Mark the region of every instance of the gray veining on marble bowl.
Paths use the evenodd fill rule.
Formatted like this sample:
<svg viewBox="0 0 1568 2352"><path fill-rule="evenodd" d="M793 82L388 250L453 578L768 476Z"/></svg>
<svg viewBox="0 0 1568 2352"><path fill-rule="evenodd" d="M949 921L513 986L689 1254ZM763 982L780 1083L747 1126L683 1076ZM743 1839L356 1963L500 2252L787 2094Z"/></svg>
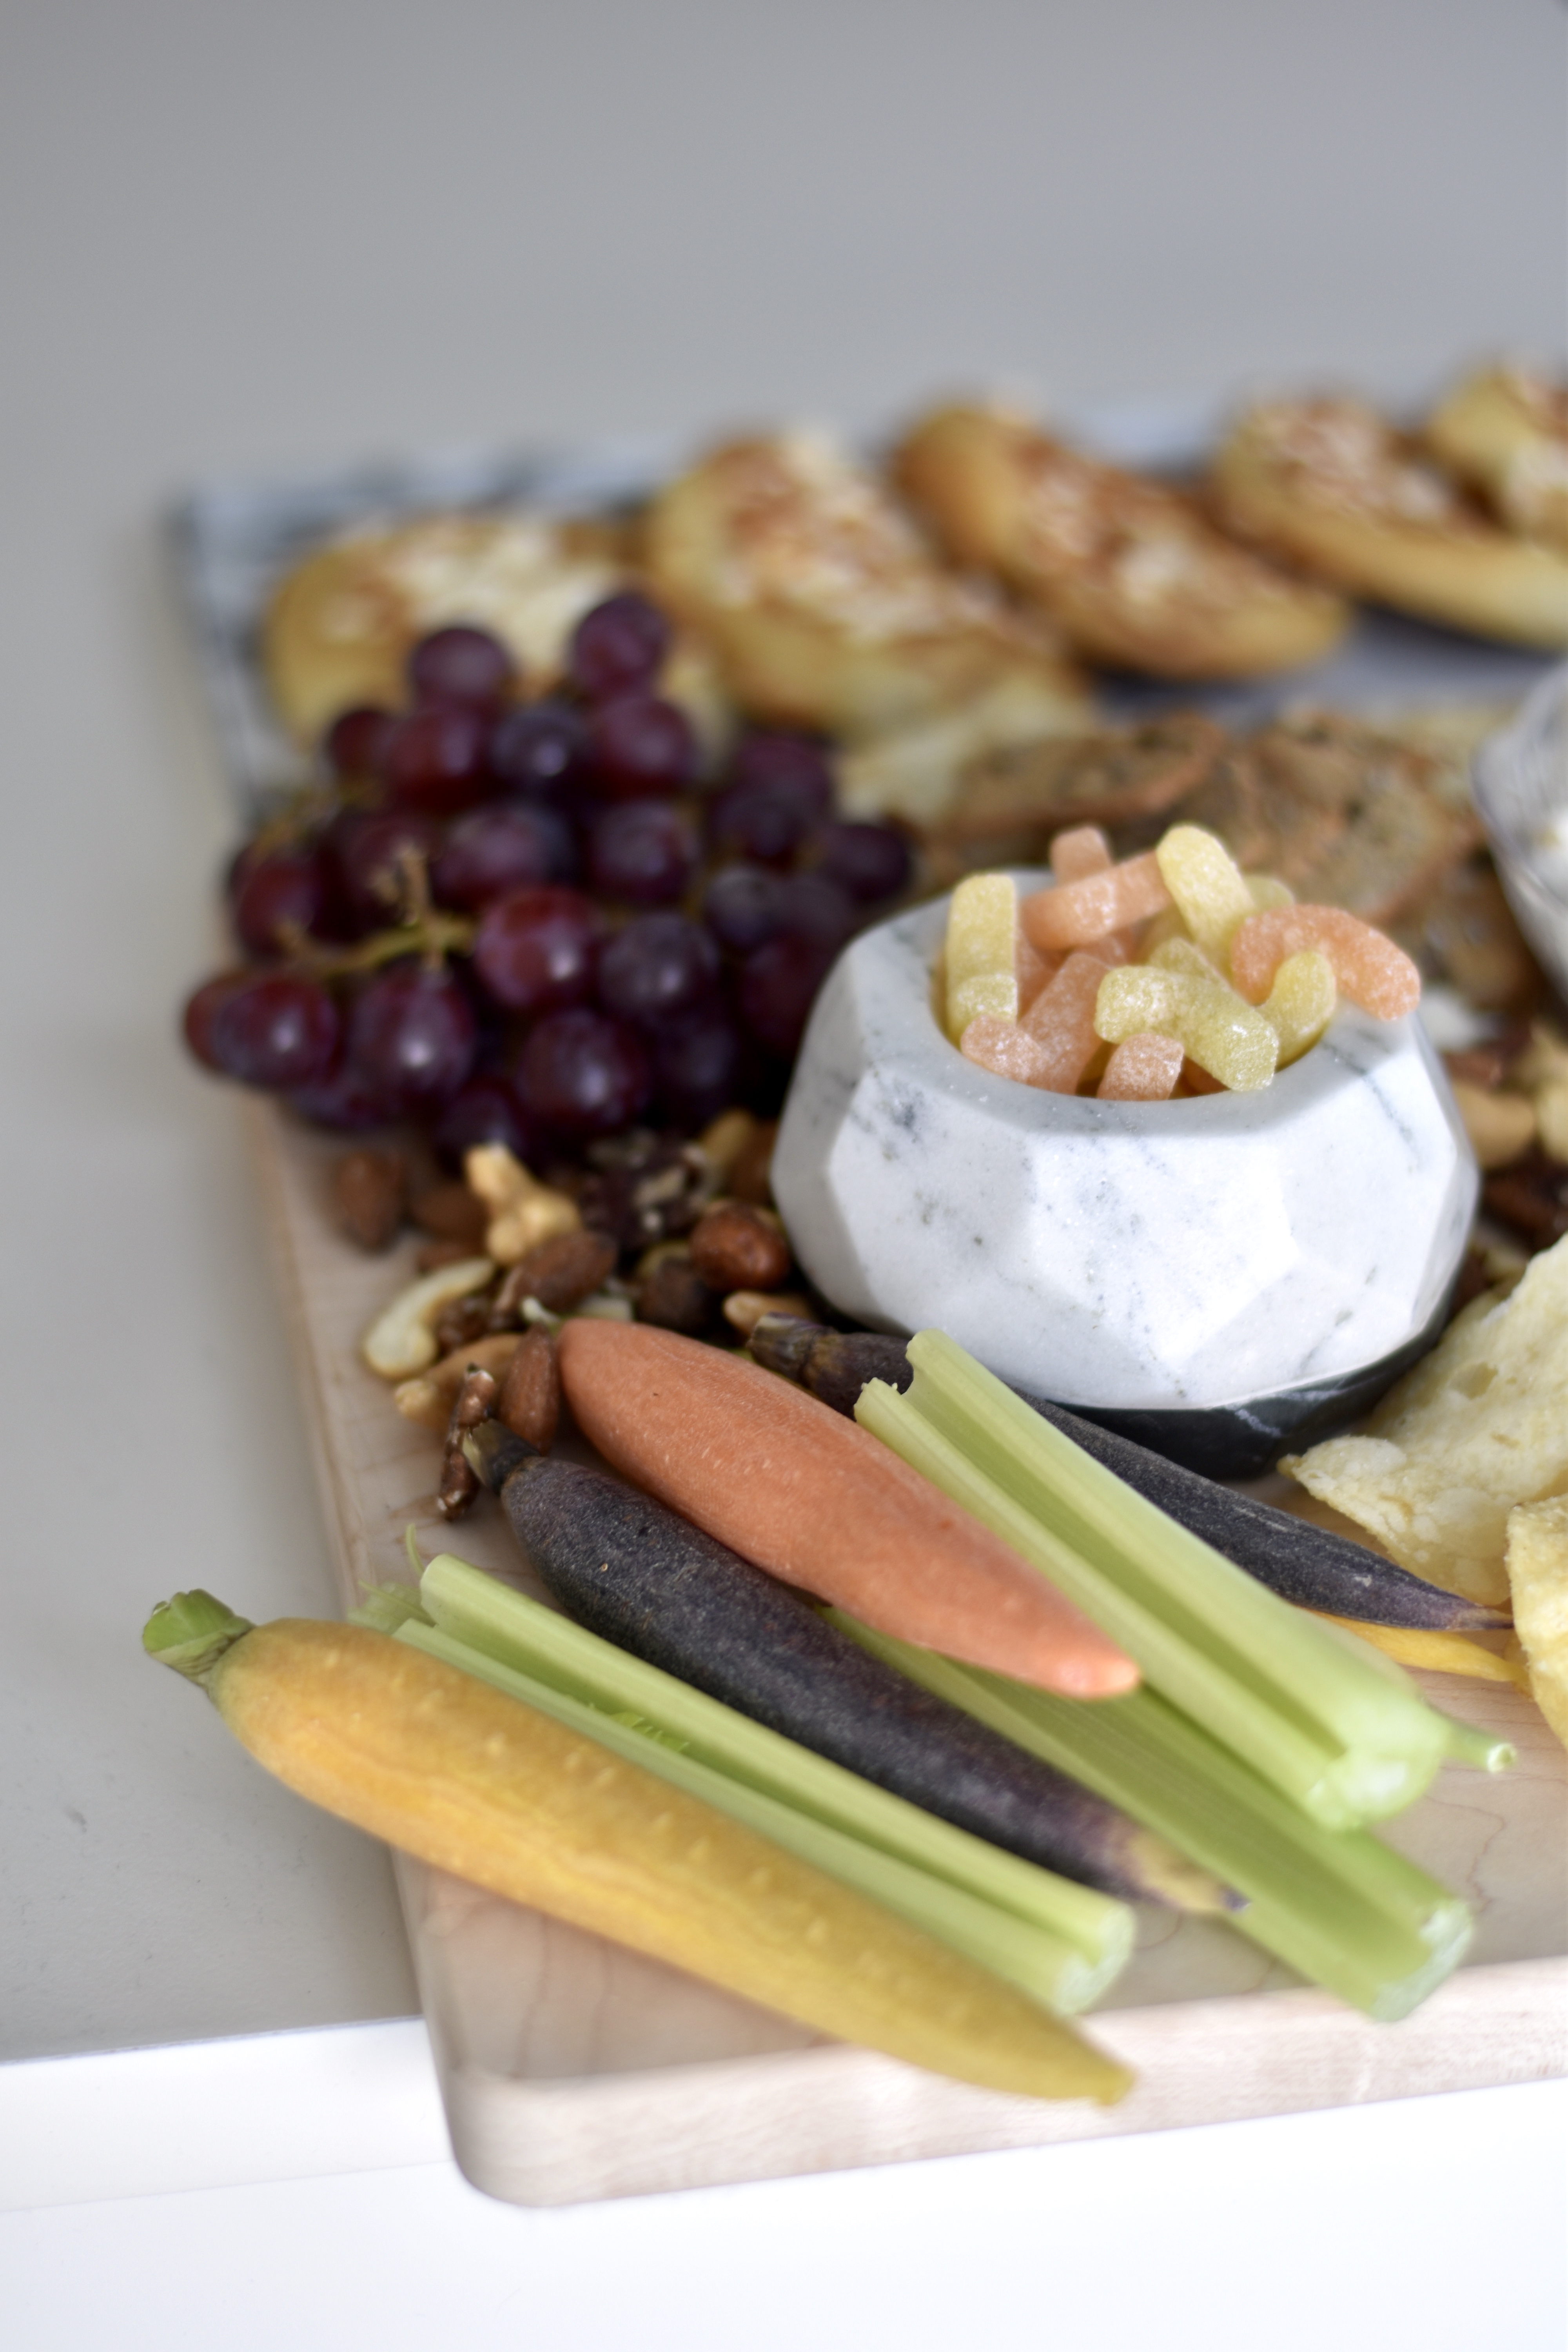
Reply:
<svg viewBox="0 0 1568 2352"><path fill-rule="evenodd" d="M774 1193L805 1273L843 1315L897 1333L940 1326L1012 1385L1083 1411L1216 1475L1260 1471L1289 1442L1322 1433L1365 1409L1439 1328L1466 1244L1479 1180L1437 1060L1416 1019L1385 1024L1343 1006L1321 1044L1259 1092L1143 1106L1052 1095L999 1077L963 1060L931 1013L930 971L945 919L945 902L916 908L860 937L842 955L813 1010L773 1159Z"/></svg>

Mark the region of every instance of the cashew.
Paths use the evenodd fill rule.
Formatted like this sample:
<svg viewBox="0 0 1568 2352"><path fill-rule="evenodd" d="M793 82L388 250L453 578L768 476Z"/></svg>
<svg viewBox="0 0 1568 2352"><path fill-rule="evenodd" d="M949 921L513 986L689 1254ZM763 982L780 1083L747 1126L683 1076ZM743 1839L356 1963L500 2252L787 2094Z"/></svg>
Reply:
<svg viewBox="0 0 1568 2352"><path fill-rule="evenodd" d="M736 1162L761 1132L761 1122L751 1113L740 1108L731 1108L720 1114L701 1134L698 1141L721 1179L726 1179Z"/></svg>
<svg viewBox="0 0 1568 2352"><path fill-rule="evenodd" d="M482 1288L496 1271L490 1258L473 1257L442 1267L416 1281L397 1295L366 1332L361 1343L363 1359L373 1370L388 1380L403 1381L434 1363L438 1353L432 1326L443 1307Z"/></svg>
<svg viewBox="0 0 1568 2352"><path fill-rule="evenodd" d="M489 1255L500 1265L513 1265L540 1242L580 1228L582 1221L575 1203L564 1194L542 1184L503 1144L474 1146L464 1157L465 1178L469 1189L479 1194L491 1213L485 1243Z"/></svg>
<svg viewBox="0 0 1568 2352"><path fill-rule="evenodd" d="M1505 1167L1522 1154L1533 1139L1536 1128L1536 1108L1527 1097L1512 1094L1485 1091L1462 1081L1452 1082L1452 1094L1480 1168L1485 1171Z"/></svg>
<svg viewBox="0 0 1568 2352"><path fill-rule="evenodd" d="M1535 1089L1534 1102L1540 1142L1544 1151L1555 1160L1568 1160L1568 1075L1550 1078Z"/></svg>
<svg viewBox="0 0 1568 2352"><path fill-rule="evenodd" d="M1514 1060L1507 1073L1511 1083L1531 1091L1568 1076L1568 1044L1551 1024L1539 1020L1531 1024L1531 1042Z"/></svg>

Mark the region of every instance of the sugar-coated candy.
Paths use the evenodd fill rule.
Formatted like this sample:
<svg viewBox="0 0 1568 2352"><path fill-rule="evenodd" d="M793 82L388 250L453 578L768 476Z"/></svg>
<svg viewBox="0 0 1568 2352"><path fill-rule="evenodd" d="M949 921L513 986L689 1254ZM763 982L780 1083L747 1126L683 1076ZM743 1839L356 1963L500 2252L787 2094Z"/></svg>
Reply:
<svg viewBox="0 0 1568 2352"><path fill-rule="evenodd" d="M1240 922L1254 911L1254 900L1246 877L1217 837L1201 826L1180 823L1169 828L1153 852L1169 894L1181 911L1194 940L1215 961L1223 961L1231 938Z"/></svg>
<svg viewBox="0 0 1568 2352"><path fill-rule="evenodd" d="M1033 946L1020 926L1015 942L1015 969L1018 995L1018 1010L1021 1017L1060 968L1063 959L1058 955L1042 956Z"/></svg>
<svg viewBox="0 0 1568 2352"><path fill-rule="evenodd" d="M1017 928L1016 889L1010 877L995 873L970 876L957 885L950 903L945 940L946 1026L955 1043L975 1017L984 1013L1011 1024L1018 1017L1018 988L1015 954Z"/></svg>
<svg viewBox="0 0 1568 2352"><path fill-rule="evenodd" d="M1026 1085L1039 1085L1049 1058L1041 1045L1016 1024L1004 1022L990 1014L980 1014L967 1024L959 1043L965 1058L993 1073Z"/></svg>
<svg viewBox="0 0 1568 2352"><path fill-rule="evenodd" d="M1255 911L1291 906L1295 903L1294 893L1283 880L1268 874L1247 874L1245 877Z"/></svg>
<svg viewBox="0 0 1568 2352"><path fill-rule="evenodd" d="M1420 997L1420 975L1413 961L1386 936L1343 909L1308 904L1267 909L1251 914L1238 926L1231 944L1230 969L1236 986L1251 1003L1261 1004L1268 996L1280 965L1289 957L1308 950L1321 950L1331 965L1340 993L1378 1018L1392 1020L1414 1010Z"/></svg>
<svg viewBox="0 0 1568 2352"><path fill-rule="evenodd" d="M1215 984L1228 984L1226 973L1194 940L1183 935L1167 939L1145 957L1144 961L1153 967L1180 973Z"/></svg>
<svg viewBox="0 0 1568 2352"><path fill-rule="evenodd" d="M1156 1031L1179 1040L1193 1061L1234 1091L1253 1091L1268 1084L1277 1066L1279 1041L1271 1024L1232 989L1192 975L1149 966L1134 966L1108 971L1098 992L1094 1024L1099 1035L1114 1045L1144 1030Z"/></svg>
<svg viewBox="0 0 1568 2352"><path fill-rule="evenodd" d="M1100 1100L1159 1101L1170 1098L1182 1075L1184 1055L1180 1040L1154 1032L1138 1032L1114 1046L1096 1092Z"/></svg>
<svg viewBox="0 0 1568 2352"><path fill-rule="evenodd" d="M1102 958L1075 950L1035 1002L1019 1024L1042 1056L1037 1074L1028 1082L1052 1091L1071 1093L1079 1087L1101 1043L1095 1025L1095 1010L1100 984L1110 968Z"/></svg>
<svg viewBox="0 0 1568 2352"><path fill-rule="evenodd" d="M1276 1031L1279 1041L1279 1067L1285 1067L1319 1042L1332 1016L1339 994L1332 964L1319 950L1304 950L1286 958L1278 969L1271 990L1259 1009Z"/></svg>
<svg viewBox="0 0 1568 2352"><path fill-rule="evenodd" d="M1027 896L1019 908L1020 919L1033 945L1043 953L1093 946L1109 933L1142 921L1170 903L1170 895L1160 872L1156 852L1151 851L1079 879Z"/></svg>
<svg viewBox="0 0 1568 2352"><path fill-rule="evenodd" d="M1049 859L1052 873L1057 885L1069 884L1108 869L1113 863L1109 838L1098 826L1087 825L1068 829L1057 835L1050 844Z"/></svg>

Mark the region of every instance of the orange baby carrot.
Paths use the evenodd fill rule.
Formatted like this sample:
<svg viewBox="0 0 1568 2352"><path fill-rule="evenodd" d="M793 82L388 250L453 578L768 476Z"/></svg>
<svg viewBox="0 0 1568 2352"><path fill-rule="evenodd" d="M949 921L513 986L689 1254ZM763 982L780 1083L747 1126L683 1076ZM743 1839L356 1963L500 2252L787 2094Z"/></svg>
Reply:
<svg viewBox="0 0 1568 2352"><path fill-rule="evenodd" d="M580 1318L563 1325L558 1341L563 1388L582 1432L618 1471L747 1559L893 1636L1071 1696L1117 1696L1137 1685L1135 1664L1019 1556L858 1425L750 1362L655 1327Z"/></svg>

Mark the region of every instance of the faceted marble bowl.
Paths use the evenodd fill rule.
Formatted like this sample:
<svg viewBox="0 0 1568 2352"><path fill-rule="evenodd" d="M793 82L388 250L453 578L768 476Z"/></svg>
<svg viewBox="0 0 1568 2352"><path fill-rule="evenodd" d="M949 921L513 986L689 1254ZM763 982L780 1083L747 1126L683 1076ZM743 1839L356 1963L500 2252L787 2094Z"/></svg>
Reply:
<svg viewBox="0 0 1568 2352"><path fill-rule="evenodd" d="M921 907L862 935L842 955L813 1010L772 1163L774 1192L803 1267L827 1300L859 1325L901 1333L939 1326L1016 1388L1060 1402L1214 1475L1245 1476L1365 1410L1439 1330L1465 1246L1479 1180L1438 1063L1416 1019L1384 1024L1346 1006L1320 1045L1261 1091L1142 1106L1052 1095L996 1076L967 1062L942 1034L931 1009L931 968L945 923L945 902Z"/></svg>

